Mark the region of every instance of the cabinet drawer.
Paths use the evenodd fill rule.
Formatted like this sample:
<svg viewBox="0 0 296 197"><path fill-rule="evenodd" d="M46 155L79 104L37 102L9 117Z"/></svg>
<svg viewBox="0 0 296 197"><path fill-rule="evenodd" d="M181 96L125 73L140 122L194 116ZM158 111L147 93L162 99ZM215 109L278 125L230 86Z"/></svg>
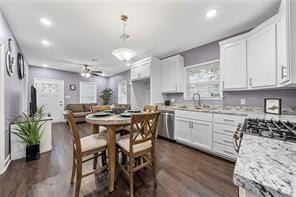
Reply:
<svg viewBox="0 0 296 197"><path fill-rule="evenodd" d="M233 133L236 131L237 127L238 126L230 125L220 124L214 123L213 126L213 131L214 133L218 133L230 136L233 136Z"/></svg>
<svg viewBox="0 0 296 197"><path fill-rule="evenodd" d="M214 133L213 136L214 143L217 143L232 147L233 145L233 141L232 143L233 138L232 136L220 134L221 133Z"/></svg>
<svg viewBox="0 0 296 197"><path fill-rule="evenodd" d="M213 118L213 122L218 123L230 125L235 125L236 127L239 123L243 123L243 122L245 118L244 116L237 116L221 114L214 114Z"/></svg>
<svg viewBox="0 0 296 197"><path fill-rule="evenodd" d="M217 153L228 157L235 158L237 157L237 153L235 151L233 147L222 145L223 144L214 143L213 146L213 150Z"/></svg>
<svg viewBox="0 0 296 197"><path fill-rule="evenodd" d="M175 112L175 116L177 117L189 119L193 120L191 119L197 120L211 122L212 120L212 113L195 112L188 111L176 110Z"/></svg>

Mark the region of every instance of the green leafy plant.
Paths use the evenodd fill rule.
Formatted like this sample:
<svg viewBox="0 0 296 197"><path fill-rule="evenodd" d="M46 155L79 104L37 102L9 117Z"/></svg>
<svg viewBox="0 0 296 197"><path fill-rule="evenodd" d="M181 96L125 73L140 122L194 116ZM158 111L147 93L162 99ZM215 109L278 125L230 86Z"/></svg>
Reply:
<svg viewBox="0 0 296 197"><path fill-rule="evenodd" d="M103 104L106 105L109 103L110 99L113 94L113 90L110 88L107 88L103 89L100 93L100 97L103 101Z"/></svg>
<svg viewBox="0 0 296 197"><path fill-rule="evenodd" d="M27 146L30 146L40 144L40 141L42 137L43 131L41 131L41 127L43 126L44 122L41 121L45 114L44 106L38 108L36 113L32 116L31 117L25 112L15 120L16 124L15 131L13 132L12 133L19 137L23 143Z"/></svg>

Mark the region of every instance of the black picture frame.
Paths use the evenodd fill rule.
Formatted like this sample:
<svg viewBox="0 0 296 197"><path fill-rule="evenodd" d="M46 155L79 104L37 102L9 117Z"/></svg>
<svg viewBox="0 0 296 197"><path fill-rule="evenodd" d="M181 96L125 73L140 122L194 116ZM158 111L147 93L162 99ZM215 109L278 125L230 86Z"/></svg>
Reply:
<svg viewBox="0 0 296 197"><path fill-rule="evenodd" d="M25 76L25 69L24 58L22 54L20 53L18 53L17 56L17 65L18 75L19 79L23 79Z"/></svg>
<svg viewBox="0 0 296 197"><path fill-rule="evenodd" d="M264 113L268 114L281 115L282 107L282 100L279 98L265 98L264 101Z"/></svg>
<svg viewBox="0 0 296 197"><path fill-rule="evenodd" d="M70 84L70 89L71 91L75 91L76 89L76 85L74 84Z"/></svg>

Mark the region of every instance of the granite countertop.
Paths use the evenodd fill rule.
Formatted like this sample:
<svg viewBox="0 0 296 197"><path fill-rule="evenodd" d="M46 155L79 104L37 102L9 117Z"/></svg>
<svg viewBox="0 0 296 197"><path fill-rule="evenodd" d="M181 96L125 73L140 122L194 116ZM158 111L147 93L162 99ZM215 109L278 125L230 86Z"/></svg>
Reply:
<svg viewBox="0 0 296 197"><path fill-rule="evenodd" d="M258 196L274 196L289 197L296 196L296 143L267 138L246 134L244 134L237 159L235 167L233 180L236 185L242 187Z"/></svg>
<svg viewBox="0 0 296 197"><path fill-rule="evenodd" d="M176 105L167 106L163 105L160 105L160 110L181 110L188 111L203 112L210 113L223 114L232 115L247 116L251 118L257 117L257 118L278 119L279 117L289 119L293 118L296 114L296 111L293 109L283 109L283 113L281 116L277 115L274 115L266 114L262 111L264 111L262 107L253 107L233 106L212 105L202 105L201 109L196 109L194 105L190 104L178 104Z"/></svg>

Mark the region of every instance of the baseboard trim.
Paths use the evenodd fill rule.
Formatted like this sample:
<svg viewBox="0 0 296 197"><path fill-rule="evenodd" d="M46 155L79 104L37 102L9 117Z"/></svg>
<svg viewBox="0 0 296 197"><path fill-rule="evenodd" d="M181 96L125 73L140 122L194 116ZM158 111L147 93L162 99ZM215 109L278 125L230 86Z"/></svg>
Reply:
<svg viewBox="0 0 296 197"><path fill-rule="evenodd" d="M6 158L3 163L3 167L4 167L0 173L0 175L4 173L7 169L11 162L10 155L10 153Z"/></svg>

